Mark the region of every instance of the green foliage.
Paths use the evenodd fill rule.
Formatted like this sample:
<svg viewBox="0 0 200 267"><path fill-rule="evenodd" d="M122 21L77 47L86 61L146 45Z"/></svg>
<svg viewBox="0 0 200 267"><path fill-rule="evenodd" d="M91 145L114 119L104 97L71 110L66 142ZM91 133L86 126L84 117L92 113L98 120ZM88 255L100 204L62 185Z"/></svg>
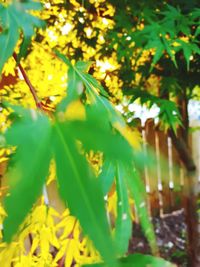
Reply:
<svg viewBox="0 0 200 267"><path fill-rule="evenodd" d="M99 125L93 121L89 120L87 121L74 121L69 124L70 125L66 124L66 129L70 130L74 137L81 141L85 150L88 151L92 150L96 151L100 151L104 152L106 157L110 160L120 160L127 164L131 162L133 158L133 151L128 143L122 136L117 133L113 132L111 127L106 129L100 125ZM98 142L95 141L98 140Z"/></svg>
<svg viewBox="0 0 200 267"><path fill-rule="evenodd" d="M200 22L199 17L199 6L198 1L182 1L180 6L180 1L171 1L169 5L165 2L155 1L134 1L128 0L125 4L121 4L120 1L116 1L110 0L109 2L116 8L113 28L107 31L105 38L105 43L101 51L102 54L111 55L116 52L117 61L122 67L112 75L120 78L123 82L122 89L125 95L129 97L134 96L136 88L145 90L156 96L161 95L164 90L169 98L175 93L176 98L184 99L184 89L187 88L190 92L194 91L194 87L199 84L199 75L198 71L200 54L199 29ZM151 75L155 75L160 80L160 84L152 90L151 86L148 86L148 82ZM168 115L163 117L163 124L167 123L168 127L171 123L171 116L169 116L171 106L170 104ZM160 102L160 107L164 104L162 109L166 110L166 102ZM163 81L167 79L170 80L170 87ZM188 94L187 99L191 98L192 94ZM142 76L138 83L138 76ZM153 101L158 99L152 98ZM185 129L188 125L184 125Z"/></svg>
<svg viewBox="0 0 200 267"><path fill-rule="evenodd" d="M22 110L23 117L14 124L6 134L7 141L11 145L18 145L15 156L16 162L16 167L8 174L12 188L9 195L5 200L5 208L8 215L4 223L4 237L5 241L10 241L13 235L19 227L25 216L30 210L42 190L48 172L51 153L55 156L58 181L58 186L62 197L67 203L71 211L80 221L84 231L89 235L100 252L107 262L112 261L114 250L110 236L109 229L104 206L103 196L99 182L94 176L89 168L83 155L81 155L73 138L73 134L67 135L67 128L56 121L52 127L46 116L34 111L33 117L30 112ZM16 205L17 209L13 209L13 205ZM31 148L31 156L29 152Z"/></svg>
<svg viewBox="0 0 200 267"><path fill-rule="evenodd" d="M0 4L0 24L2 28L2 31L0 35L0 49L1 53L0 60L0 74L5 63L8 59L13 53L17 43L20 37L20 32L24 33L23 34L23 41L20 47L20 51L18 55L18 60L26 55L27 49L31 41L31 39L35 32L34 29L44 26L44 22L38 18L28 13L27 11L32 10L40 10L43 6L38 2L29 0L22 3L15 1L7 6Z"/></svg>
<svg viewBox="0 0 200 267"><path fill-rule="evenodd" d="M182 125L181 118L179 111L174 102L168 100L162 99L164 100L160 100L160 108L159 117L161 120L162 125L167 129L169 124L169 128L173 129L173 130L176 134L177 130L177 126L180 125Z"/></svg>
<svg viewBox="0 0 200 267"><path fill-rule="evenodd" d="M109 159L106 158L102 167L102 170L99 176L100 181L102 185L102 190L104 195L107 195L114 181L115 169L114 163Z"/></svg>
<svg viewBox="0 0 200 267"><path fill-rule="evenodd" d="M150 109L155 103L159 108L159 112L158 116L160 119L161 123L166 129L171 128L176 133L177 130L177 126L182 124L181 121L181 116L179 111L175 103L169 100L163 99L151 94L146 91L140 90L139 89L134 91L134 95L132 99L134 102L136 99L140 99L141 105L146 104Z"/></svg>
<svg viewBox="0 0 200 267"><path fill-rule="evenodd" d="M191 55L195 56L200 54L199 43L199 38L198 40L200 22L199 21L199 8L195 8L192 3L191 6L184 9L184 5L180 8L175 1L172 5L158 3L158 5L154 7L150 7L150 3L148 3L148 7L140 14L138 14L138 19L136 19L131 23L131 16L137 12L140 13L138 8L136 12L136 3L127 3L127 6L122 6L121 10L117 11L115 28L108 33L108 39L112 37L111 48L115 45L118 40L117 30L123 33L124 31L123 37L118 46L117 51L122 52L122 47L128 46L126 50L120 58L130 56L134 56L132 48L129 47L129 43L134 41L135 47L144 50L152 49L155 51L152 56L150 71L152 71L156 64L159 63L161 58L170 59L178 69L177 60L180 56L179 53L182 49L182 54L187 63L187 69L189 72L190 59ZM145 3L142 2L140 8L145 8L141 6ZM141 28L141 21L143 25ZM129 37L127 40L127 34Z"/></svg>
<svg viewBox="0 0 200 267"><path fill-rule="evenodd" d="M110 236L108 224L106 217L106 213L103 200L103 195L100 187L99 180L96 179L89 168L85 158L78 152L75 142L67 133L67 129L63 129L63 125L56 123L54 129L54 137L53 135L54 144L53 148L55 156L59 190L62 198L65 200L69 207L71 212L78 218L85 233L88 234L93 241L95 246L101 254L102 256L108 263L114 261L114 247Z"/></svg>
<svg viewBox="0 0 200 267"><path fill-rule="evenodd" d="M17 146L15 157L16 159L16 168L9 175L12 187L10 194L5 200L5 206L8 216L4 224L5 234L4 239L9 242L19 227L25 216L30 210L42 189L48 170L51 154L55 159L58 182L58 186L61 196L69 207L72 213L79 219L85 233L88 234L101 254L106 263L110 263L114 261L115 255L115 246L110 236L103 198L103 192L107 191L112 181L108 182L104 178L105 186L102 180L96 179L87 164L83 154L77 144L77 140L81 141L83 148L87 151L92 149L96 151L102 151L107 159L117 160L116 178L118 201L118 215L116 223L116 239L118 254L122 255L126 252L131 234L131 223L129 211L128 194L128 185L135 188L129 190L133 194L140 217L153 252L157 252L155 237L147 213L145 205L141 208L144 199L144 195L139 193L144 191L143 185L139 183L139 178L133 180L128 173L124 172L134 160L134 156L133 149L126 140L114 127L117 121L124 127L123 120L104 96L99 95L97 90L92 84L97 83L94 79L89 76L83 75L82 71L77 71L75 66L76 75L70 76L69 85L74 85L73 89L77 90L77 84L82 82L87 90L85 94L92 95L95 100L93 104L87 105L86 119L82 121L71 121L63 120L60 109L56 112L54 122L50 122L48 118L44 115L34 111L30 112L19 108L15 108L19 114L19 118L11 127L6 135L8 144ZM103 118L97 119L96 109L105 115ZM64 101L69 103L72 101L70 93ZM32 152L32 156L28 156L30 147ZM14 203L19 208L13 209L12 207ZM101 124L103 119L107 124ZM69 71L73 70L71 64ZM136 188L140 188L138 194ZM76 97L83 97L77 94ZM27 131L31 133L27 136ZM67 101L69 96L70 102ZM119 245L118 238L120 239Z"/></svg>
<svg viewBox="0 0 200 267"><path fill-rule="evenodd" d="M160 267L173 267L174 265L160 258L156 258L148 255L136 254L138 253L131 255L127 256L129 257L123 258L119 261L119 267L145 267L149 266ZM83 265L86 267L105 267L105 264L92 264L90 265Z"/></svg>
<svg viewBox="0 0 200 267"><path fill-rule="evenodd" d="M122 243L120 245L120 252L122 253L127 246L131 234L127 199L128 192L127 191L126 183L129 183L130 188L134 187L135 189L140 188L140 192L138 194L137 190L131 189L130 190L135 201L139 214L143 228L147 238L150 243L151 248L154 253L157 253L157 247L153 229L151 225L145 205L144 206L145 192L144 185L138 181L140 178L136 175L134 179L129 178L132 171L128 169L131 164L131 167L134 160L134 155L131 147L119 134L113 135L109 128L104 124L102 129L102 123L98 126L98 121L103 121L114 125L117 121L124 126L124 123L121 117L115 110L109 102L104 96L100 96L91 82L90 76L85 75L79 71L76 71L87 90L88 96L92 95L95 100L94 104L95 110L92 123L85 124L84 122L77 125L72 123L72 127L76 127L73 133L83 144L84 148L89 149L99 150L105 153L105 156L109 157L112 159L117 159L124 163L117 163L117 169L116 178L118 201L122 198L122 207L118 207L117 232L117 236L122 234L122 228L125 227L127 236L122 239ZM105 186L103 183L103 188L107 188L112 183L104 178ZM123 223L123 216L120 215L125 208L127 218ZM61 59L70 66L68 61L60 54ZM103 118L97 118L97 114L104 114ZM103 172L100 176L105 177L106 174ZM106 169L102 170L108 173ZM66 127L69 129L70 126ZM76 69L76 64L74 68ZM112 179L110 175L108 176ZM89 77L89 80L86 78Z"/></svg>
<svg viewBox="0 0 200 267"><path fill-rule="evenodd" d="M154 255L158 255L158 248L157 246L153 228L152 224L150 222L146 205L146 196L145 189L142 182L140 177L137 171L134 167L135 166L129 166L125 169L126 171L126 175L125 175L130 192L133 197L135 201L135 204L137 211L141 224L142 227Z"/></svg>
<svg viewBox="0 0 200 267"><path fill-rule="evenodd" d="M147 25L140 31L136 31L133 35L137 45L141 45L141 41L143 47L148 50L152 48L155 49L155 54L152 62L150 72L164 54L168 54L168 55L176 67L178 67L175 56L182 48L184 57L187 62L187 69L189 70L190 55L195 54L200 54L200 50L198 46L198 39L196 39L196 31L193 35L191 25L199 26L199 22L196 20L196 16L192 15L194 13L183 14L180 9L169 5L167 5L166 11L157 11L157 21L152 21ZM180 40L180 36L190 36L190 42ZM179 46L175 46L176 42L180 44Z"/></svg>
<svg viewBox="0 0 200 267"><path fill-rule="evenodd" d="M117 162L116 167L116 182L117 202L117 215L115 233L115 238L117 242L116 242L118 246L118 253L123 256L127 251L128 249L129 241L132 231L132 222L130 214L129 198L128 193L127 187L126 178L125 179L126 174L124 171L123 166L121 166L120 162Z"/></svg>
<svg viewBox="0 0 200 267"><path fill-rule="evenodd" d="M10 186L10 195L5 200L5 208L8 215L4 222L4 240L9 242L18 229L25 217L41 194L44 183L49 171L49 166L51 155L50 147L51 135L51 126L47 117L37 112L21 110L21 116L6 133L6 138L9 145L18 146L12 160L15 167L10 169L8 174ZM17 208L14 208L15 204Z"/></svg>

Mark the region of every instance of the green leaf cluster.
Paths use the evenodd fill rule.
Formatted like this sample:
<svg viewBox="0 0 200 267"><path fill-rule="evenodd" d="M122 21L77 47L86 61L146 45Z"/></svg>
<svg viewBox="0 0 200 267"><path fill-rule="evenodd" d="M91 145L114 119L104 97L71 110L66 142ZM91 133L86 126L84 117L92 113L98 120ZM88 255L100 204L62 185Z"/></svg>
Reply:
<svg viewBox="0 0 200 267"><path fill-rule="evenodd" d="M159 111L158 116L160 119L161 123L166 129L171 128L176 133L178 124L179 125L181 125L181 118L180 113L175 103L172 101L166 99L162 99L156 96L151 94L148 92L143 90L137 89L138 90L134 90L134 94L132 100L133 101L137 100L135 99L140 99L141 105L146 104L150 108L155 104L159 107Z"/></svg>
<svg viewBox="0 0 200 267"><path fill-rule="evenodd" d="M176 68L178 67L176 59L176 54L182 50L185 59L187 63L187 70L189 70L191 56L196 54L200 54L198 35L200 23L198 18L199 10L197 8L194 12L186 14L182 13L178 7L174 7L168 4L167 7L164 11L160 10L157 10L156 15L157 18L154 20L150 20L148 24L141 30L133 32L132 35L134 41L137 47L141 47L142 46L144 50L154 49L156 51L154 52L150 70L151 72L155 65L163 56L168 55L174 64ZM186 41L181 38L183 37L189 38Z"/></svg>
<svg viewBox="0 0 200 267"><path fill-rule="evenodd" d="M11 57L15 49L17 43L20 38L20 33L24 33L23 34L22 42L20 46L20 51L18 55L18 60L26 55L27 49L31 42L31 39L35 32L35 28L40 28L44 26L44 22L38 18L34 16L29 13L30 10L40 10L42 7L41 3L30 0L27 0L20 3L18 1L14 1L7 6L0 4L0 25L2 30L0 36L0 49L1 53L0 58L0 74L3 67L9 57Z"/></svg>
<svg viewBox="0 0 200 267"><path fill-rule="evenodd" d="M5 134L8 145L17 147L12 160L15 167L10 169L8 175L10 182L10 193L5 199L5 208L8 215L4 222L4 240L10 242L13 236L41 193L48 173L50 161L53 157L56 164L57 184L61 196L73 215L78 218L85 234L89 236L107 264L113 264L118 256L122 256L126 253L131 235L132 222L130 217L129 194L134 198L142 226L154 254L158 253L153 229L149 219L145 203L145 190L133 164L138 162L136 153L128 142L114 126L117 121L123 128L126 124L121 116L114 108L107 98L107 94L94 78L86 72L89 64L82 62L78 62L74 65L63 55L57 52L58 56L68 65L68 94L58 107L53 120L48 118L44 113L28 110L18 107L12 107L18 116L18 118ZM108 192L115 178L118 202L117 207L117 216L114 239L111 236L110 228L107 218L104 197ZM84 153L91 150L103 152L105 160L100 177L96 178L85 158ZM64 116L65 109L72 103L77 100L85 102L86 112L86 118L82 120L67 120ZM13 203L18 208L13 210ZM106 167L109 162L110 170Z"/></svg>
<svg viewBox="0 0 200 267"><path fill-rule="evenodd" d="M119 261L119 266L122 267L145 267L149 266L160 267L171 267L176 266L160 258L156 258L148 255L144 255L137 253L134 254L129 256L125 258L121 258ZM105 265L103 264L94 264L90 265L83 265L86 267L105 267Z"/></svg>

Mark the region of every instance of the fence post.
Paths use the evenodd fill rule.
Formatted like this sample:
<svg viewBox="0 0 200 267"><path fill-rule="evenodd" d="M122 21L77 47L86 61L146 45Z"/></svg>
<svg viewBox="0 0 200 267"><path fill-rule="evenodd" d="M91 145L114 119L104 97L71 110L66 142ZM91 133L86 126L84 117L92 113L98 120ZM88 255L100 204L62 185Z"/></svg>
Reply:
<svg viewBox="0 0 200 267"><path fill-rule="evenodd" d="M151 205L151 213L152 217L160 215L160 210L161 206L160 195L161 195L158 189L158 175L157 171L158 167L158 163L157 161L155 168L156 166L156 170L154 174L152 173L152 169L151 171L149 167L148 169L149 181L149 190L150 188L149 197ZM147 144L147 155L148 153L148 149L151 148L155 151L156 151L156 143L155 128L154 119L148 119L145 124L144 131L145 129L145 137Z"/></svg>

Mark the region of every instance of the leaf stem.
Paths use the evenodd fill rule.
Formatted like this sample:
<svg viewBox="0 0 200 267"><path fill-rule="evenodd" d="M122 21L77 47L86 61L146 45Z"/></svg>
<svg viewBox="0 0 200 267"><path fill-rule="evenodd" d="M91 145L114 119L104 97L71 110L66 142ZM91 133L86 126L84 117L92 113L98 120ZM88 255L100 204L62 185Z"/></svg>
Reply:
<svg viewBox="0 0 200 267"><path fill-rule="evenodd" d="M24 79L30 90L30 92L31 92L34 99L35 103L37 107L38 108L42 110L43 110L43 108L42 104L37 95L36 91L34 87L30 81L24 69L20 63L20 61L19 63L17 59L17 55L14 51L13 55L13 59L14 58L21 73Z"/></svg>

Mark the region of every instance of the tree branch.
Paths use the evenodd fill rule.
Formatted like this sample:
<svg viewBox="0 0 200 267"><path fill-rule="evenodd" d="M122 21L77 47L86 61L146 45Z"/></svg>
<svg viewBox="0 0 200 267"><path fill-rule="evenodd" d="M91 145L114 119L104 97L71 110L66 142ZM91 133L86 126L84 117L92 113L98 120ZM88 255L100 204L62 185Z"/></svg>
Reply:
<svg viewBox="0 0 200 267"><path fill-rule="evenodd" d="M184 141L181 137L177 137L173 130L169 130L169 134L172 139L173 144L175 148L178 153L181 160L184 164L187 170L187 171L192 172L196 171L196 167L190 151L189 150L189 149Z"/></svg>
<svg viewBox="0 0 200 267"><path fill-rule="evenodd" d="M36 91L34 87L31 83L24 69L20 63L19 63L17 59L17 55L14 51L13 55L13 59L14 58L17 64L17 66L18 66L25 81L29 88L31 93L32 93L35 103L37 107L38 108L42 110L43 110L43 108L42 104L37 95Z"/></svg>

